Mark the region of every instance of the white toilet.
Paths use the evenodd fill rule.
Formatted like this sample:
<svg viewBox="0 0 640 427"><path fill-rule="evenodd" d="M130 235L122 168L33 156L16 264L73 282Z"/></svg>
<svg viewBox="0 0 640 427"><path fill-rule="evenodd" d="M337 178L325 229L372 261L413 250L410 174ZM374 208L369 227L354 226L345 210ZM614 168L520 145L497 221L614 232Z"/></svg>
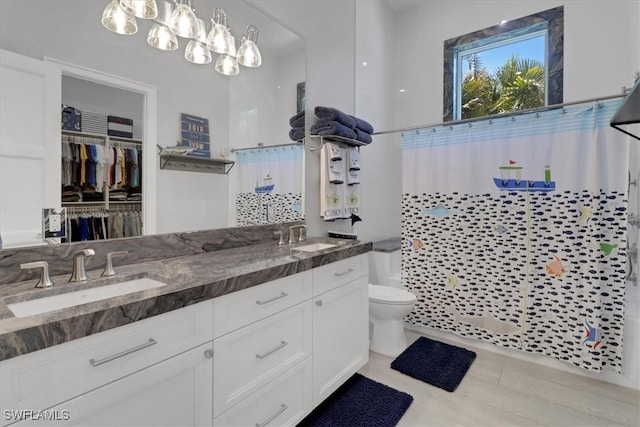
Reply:
<svg viewBox="0 0 640 427"><path fill-rule="evenodd" d="M370 254L370 281L368 294L369 302L370 336L370 350L382 354L395 357L404 351L407 346L403 325L403 318L410 313L416 301L416 296L403 288L400 271L400 239L389 239L389 240L373 243L373 250ZM375 250L378 244L382 250Z"/></svg>

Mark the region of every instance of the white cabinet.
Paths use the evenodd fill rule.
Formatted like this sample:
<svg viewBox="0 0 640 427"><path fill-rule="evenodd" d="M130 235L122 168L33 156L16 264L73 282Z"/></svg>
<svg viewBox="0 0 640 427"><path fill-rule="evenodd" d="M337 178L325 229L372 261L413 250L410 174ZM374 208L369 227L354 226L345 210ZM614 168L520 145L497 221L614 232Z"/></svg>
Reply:
<svg viewBox="0 0 640 427"><path fill-rule="evenodd" d="M212 340L212 305L210 300L97 334L0 362L0 407L3 412L0 423L3 427L16 419L12 416L6 416L4 410L39 410L58 406L62 403L100 388L149 367ZM129 382L127 387L135 389L134 383ZM164 401L157 401L157 405L162 406ZM205 363L213 364L209 358Z"/></svg>
<svg viewBox="0 0 640 427"><path fill-rule="evenodd" d="M211 361L212 351L212 344L208 343L178 355L59 405L44 412L43 416L56 417L60 420L45 423L51 426L64 425L89 427L94 426L104 427L109 426L174 426L178 427L197 426L210 426L212 422L212 386L213 374ZM34 419L21 422L15 426L43 425L42 419Z"/></svg>
<svg viewBox="0 0 640 427"><path fill-rule="evenodd" d="M313 403L316 407L368 361L368 277L364 276L353 280L336 288L313 297Z"/></svg>
<svg viewBox="0 0 640 427"><path fill-rule="evenodd" d="M21 412L24 420L14 425L42 425L43 415L52 425L111 426L172 426L295 425L368 361L368 268L366 255L360 255L147 319L19 357L0 362L0 408L2 412L1 427L14 423ZM25 414L38 418L30 420L24 419Z"/></svg>

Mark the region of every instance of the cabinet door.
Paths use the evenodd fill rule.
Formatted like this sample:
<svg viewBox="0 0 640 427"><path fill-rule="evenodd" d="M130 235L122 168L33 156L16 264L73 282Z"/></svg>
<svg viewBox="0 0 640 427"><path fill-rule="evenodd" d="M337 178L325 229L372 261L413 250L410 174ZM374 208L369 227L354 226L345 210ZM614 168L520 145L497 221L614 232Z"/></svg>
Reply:
<svg viewBox="0 0 640 427"><path fill-rule="evenodd" d="M313 403L315 407L334 391L368 361L368 277L362 277L330 291L315 297L313 301L313 325L314 329L313 346L313 379L314 399Z"/></svg>
<svg viewBox="0 0 640 427"><path fill-rule="evenodd" d="M49 426L70 425L86 427L95 426L137 426L211 426L213 417L213 383L212 344L208 343L181 354L47 410L25 415L27 419L15 426L43 425L43 420L48 420L44 424Z"/></svg>
<svg viewBox="0 0 640 427"><path fill-rule="evenodd" d="M60 207L61 147L60 143L61 91L60 71L57 66L10 52L1 50L0 55L0 234L5 248L43 244L42 234L42 209Z"/></svg>

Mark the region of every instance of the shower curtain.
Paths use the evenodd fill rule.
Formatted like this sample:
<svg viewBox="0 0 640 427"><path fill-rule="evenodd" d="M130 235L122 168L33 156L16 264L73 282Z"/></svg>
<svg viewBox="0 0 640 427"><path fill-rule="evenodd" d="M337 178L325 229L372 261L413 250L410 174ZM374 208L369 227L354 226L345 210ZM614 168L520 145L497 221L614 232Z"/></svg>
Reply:
<svg viewBox="0 0 640 427"><path fill-rule="evenodd" d="M304 219L303 198L303 147L300 143L282 146L257 148L236 151L236 224L240 226L245 225L268 224L294 221Z"/></svg>
<svg viewBox="0 0 640 427"><path fill-rule="evenodd" d="M417 295L418 301L413 311L405 320L414 325L434 328L528 352L545 354L592 371L599 371L606 367L620 372L622 359L627 221L629 138L609 127L609 119L619 106L620 100L551 110L406 132L402 136L403 167L402 264L403 277L409 290Z"/></svg>

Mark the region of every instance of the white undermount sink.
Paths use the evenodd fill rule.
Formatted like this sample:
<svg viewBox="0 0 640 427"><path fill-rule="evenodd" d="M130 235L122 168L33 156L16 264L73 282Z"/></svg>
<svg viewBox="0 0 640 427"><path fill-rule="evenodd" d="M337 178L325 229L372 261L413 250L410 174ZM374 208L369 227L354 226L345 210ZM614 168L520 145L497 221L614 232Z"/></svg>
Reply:
<svg viewBox="0 0 640 427"><path fill-rule="evenodd" d="M314 252L326 249L332 248L337 246L336 244L322 243L314 243L306 245L292 248L292 250L307 252Z"/></svg>
<svg viewBox="0 0 640 427"><path fill-rule="evenodd" d="M25 301L21 301L10 303L5 300L12 298L4 298L5 302L8 307L16 317L25 317L44 313L74 306L111 298L141 291L165 286L166 284L147 277L143 277L113 284L98 286L91 288L54 295L37 298Z"/></svg>

